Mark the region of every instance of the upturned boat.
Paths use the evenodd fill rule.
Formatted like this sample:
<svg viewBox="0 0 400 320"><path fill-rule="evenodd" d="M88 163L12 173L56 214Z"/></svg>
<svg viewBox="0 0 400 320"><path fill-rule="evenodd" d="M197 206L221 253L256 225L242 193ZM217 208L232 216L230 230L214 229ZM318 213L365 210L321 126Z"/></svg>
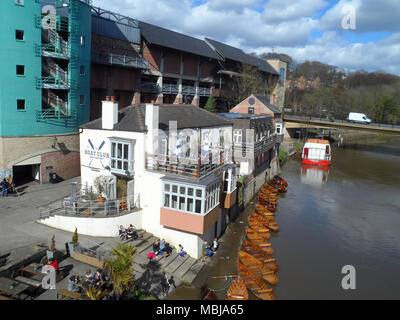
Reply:
<svg viewBox="0 0 400 320"><path fill-rule="evenodd" d="M268 228L264 227L264 226L253 219L251 218L249 218L249 224L250 228L259 234L264 238L268 240L271 236Z"/></svg>
<svg viewBox="0 0 400 320"><path fill-rule="evenodd" d="M280 229L277 222L274 222L266 216L263 216L255 212L253 212L253 213L250 217L254 219L258 222L262 224L267 228L275 232L278 232Z"/></svg>
<svg viewBox="0 0 400 320"><path fill-rule="evenodd" d="M271 245L268 241L268 238L265 237L259 233L253 230L249 227L248 229L247 227L246 235L249 240L262 247L271 247ZM268 250L270 255L271 253L272 255L273 250Z"/></svg>
<svg viewBox="0 0 400 320"><path fill-rule="evenodd" d="M244 240L243 242L243 246L246 251L259 260L263 263L266 264L269 269L273 271L278 271L279 267L277 263L276 264L276 259L272 258L271 255L273 253L273 249L269 247L265 248L259 246L253 242L248 240ZM272 249L270 250L265 250L267 249Z"/></svg>
<svg viewBox="0 0 400 320"><path fill-rule="evenodd" d="M272 289L270 289L262 278L258 276L253 272L243 265L239 263L237 265L238 274L243 280L247 288L255 295L259 298L263 300L273 300L275 299L272 293Z"/></svg>
<svg viewBox="0 0 400 320"><path fill-rule="evenodd" d="M248 300L248 291L244 282L243 279L239 278L232 282L232 283L227 292L226 296L226 300Z"/></svg>
<svg viewBox="0 0 400 320"><path fill-rule="evenodd" d="M271 285L275 285L279 283L279 280L274 271L270 269L267 265L263 263L259 260L250 254L244 251L240 250L239 249L238 256L239 254L239 259L242 264L257 275L261 277L268 283Z"/></svg>

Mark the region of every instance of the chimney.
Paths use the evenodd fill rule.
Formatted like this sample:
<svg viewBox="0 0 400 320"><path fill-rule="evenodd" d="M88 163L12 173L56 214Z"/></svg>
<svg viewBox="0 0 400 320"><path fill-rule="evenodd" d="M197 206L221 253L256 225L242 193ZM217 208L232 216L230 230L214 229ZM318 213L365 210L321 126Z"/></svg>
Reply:
<svg viewBox="0 0 400 320"><path fill-rule="evenodd" d="M147 143L146 150L149 154L153 154L158 152L158 143L159 111L159 107L158 105L150 104L146 104L145 115L145 123L147 130Z"/></svg>
<svg viewBox="0 0 400 320"><path fill-rule="evenodd" d="M114 96L106 96L106 100L102 102L102 128L111 130L114 128L114 124L118 123L118 103L115 98Z"/></svg>
<svg viewBox="0 0 400 320"><path fill-rule="evenodd" d="M270 97L270 102L271 104L275 104L275 94L271 94Z"/></svg>

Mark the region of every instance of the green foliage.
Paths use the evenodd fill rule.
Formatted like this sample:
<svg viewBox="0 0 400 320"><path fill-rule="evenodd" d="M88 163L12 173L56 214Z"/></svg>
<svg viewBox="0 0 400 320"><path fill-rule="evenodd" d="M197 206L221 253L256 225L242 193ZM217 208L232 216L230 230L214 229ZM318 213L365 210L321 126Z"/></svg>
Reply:
<svg viewBox="0 0 400 320"><path fill-rule="evenodd" d="M296 151L302 151L303 147L303 146L302 144L298 142L294 142L293 144L293 148L294 147Z"/></svg>
<svg viewBox="0 0 400 320"><path fill-rule="evenodd" d="M77 229L76 227L71 241L72 244L77 244L78 242L78 234Z"/></svg>
<svg viewBox="0 0 400 320"><path fill-rule="evenodd" d="M279 161L281 165L282 163L283 165L284 161L285 163L288 157L288 153L282 150L279 150Z"/></svg>
<svg viewBox="0 0 400 320"><path fill-rule="evenodd" d="M399 115L399 110L398 106L395 101L391 98L390 98L385 95L384 95L379 98L379 99L377 103L374 107L375 118L377 122L381 122L392 123L396 121Z"/></svg>
<svg viewBox="0 0 400 320"><path fill-rule="evenodd" d="M112 260L105 260L105 266L109 273L113 284L114 291L120 296L125 292L129 290L133 290L134 286L133 265L134 255L137 249L130 244L123 244L121 243L115 248L110 252L115 256Z"/></svg>
<svg viewBox="0 0 400 320"><path fill-rule="evenodd" d="M85 288L85 293L89 300L101 300L103 292L102 292L100 288L98 288L95 286L91 284L90 284L87 290Z"/></svg>
<svg viewBox="0 0 400 320"><path fill-rule="evenodd" d="M214 112L218 111L216 109L216 102L214 97L212 96L214 95L210 95L208 98L206 105L205 104L204 109L210 112L216 113Z"/></svg>

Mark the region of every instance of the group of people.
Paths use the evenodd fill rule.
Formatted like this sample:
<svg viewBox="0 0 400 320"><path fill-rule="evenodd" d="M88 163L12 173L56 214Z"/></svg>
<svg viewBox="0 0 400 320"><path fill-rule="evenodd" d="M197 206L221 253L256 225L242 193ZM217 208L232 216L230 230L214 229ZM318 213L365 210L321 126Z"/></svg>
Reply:
<svg viewBox="0 0 400 320"><path fill-rule="evenodd" d="M153 245L152 255L148 255L150 259L150 257L154 257L161 254L162 255L165 257L169 256L172 251L172 249L168 242L167 244L165 240L166 239L159 240L159 239L155 241Z"/></svg>
<svg viewBox="0 0 400 320"><path fill-rule="evenodd" d="M138 233L135 227L131 224L130 225L128 228L125 228L122 224L119 228L119 236L122 242L123 241L130 239L134 239L135 240L143 236L139 234Z"/></svg>
<svg viewBox="0 0 400 320"><path fill-rule="evenodd" d="M97 269L97 271L93 274L89 268L84 277L79 277L81 276L75 275L71 276L68 281L68 291L77 292L82 292L82 289L87 290L85 291L89 290L89 286L92 285L96 287L97 288L104 289L106 285L105 275L101 269ZM81 283L81 285L78 284Z"/></svg>
<svg viewBox="0 0 400 320"><path fill-rule="evenodd" d="M171 276L170 279L168 279L165 273L166 272L162 272L161 284L162 286L162 294L164 295L168 295L170 287L173 286L175 289L176 287L175 282L173 278L175 277Z"/></svg>
<svg viewBox="0 0 400 320"><path fill-rule="evenodd" d="M212 245L208 244L210 243L205 242L205 252L202 257L202 258L206 256L209 257L211 257L217 250L219 246L219 244L217 240L217 238L215 238Z"/></svg>

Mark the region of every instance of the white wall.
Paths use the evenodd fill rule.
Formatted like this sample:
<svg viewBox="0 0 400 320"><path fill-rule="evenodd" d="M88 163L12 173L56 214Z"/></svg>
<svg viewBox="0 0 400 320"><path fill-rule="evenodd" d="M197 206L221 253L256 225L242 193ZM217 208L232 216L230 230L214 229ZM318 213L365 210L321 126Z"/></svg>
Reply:
<svg viewBox="0 0 400 320"><path fill-rule="evenodd" d="M42 220L38 220L37 222L54 228L70 232L74 232L76 227L79 234L81 234L96 237L114 237L118 236L118 229L120 225L129 226L130 224L134 225L138 229L143 229L141 222L142 211L137 211L132 213L116 217L100 217L102 218L79 217L56 215Z"/></svg>

